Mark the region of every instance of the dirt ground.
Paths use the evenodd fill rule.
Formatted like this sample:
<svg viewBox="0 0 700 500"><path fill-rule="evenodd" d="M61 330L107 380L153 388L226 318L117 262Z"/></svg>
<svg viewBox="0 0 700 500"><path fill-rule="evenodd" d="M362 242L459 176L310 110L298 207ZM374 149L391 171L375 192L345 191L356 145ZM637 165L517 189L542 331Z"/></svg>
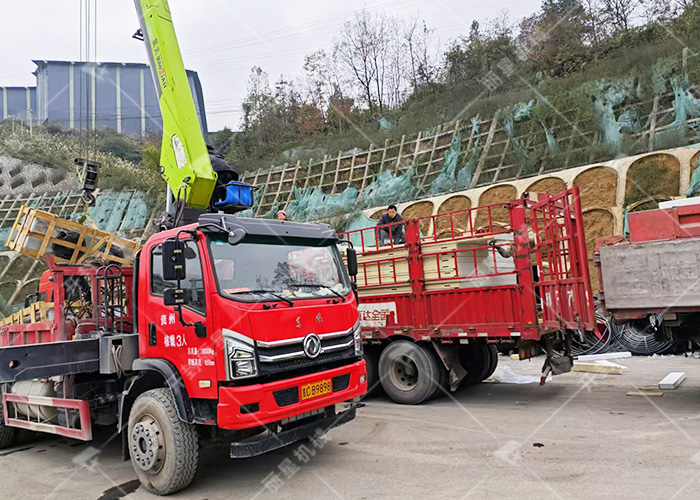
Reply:
<svg viewBox="0 0 700 500"><path fill-rule="evenodd" d="M378 498L399 499L588 499L609 498L695 499L700 488L700 359L678 356L626 359L619 362L630 368L623 376L574 373L559 376L542 388L537 384L484 383L415 407L399 406L382 397L368 400L355 421L330 433L328 442L308 443L309 453L300 453L297 445L255 459L231 461L225 448L204 450L198 474L190 488L171 497L190 500L337 498L345 500ZM129 462L122 462L117 442L104 443L110 434L105 432L89 445L48 437L0 453L0 497L16 500L106 500L154 498L139 487ZM666 391L662 397L625 396L629 390L654 389L659 380L673 370L685 371L688 378L676 391ZM501 356L499 368L508 367L516 374L537 376L541 361L517 362Z"/></svg>

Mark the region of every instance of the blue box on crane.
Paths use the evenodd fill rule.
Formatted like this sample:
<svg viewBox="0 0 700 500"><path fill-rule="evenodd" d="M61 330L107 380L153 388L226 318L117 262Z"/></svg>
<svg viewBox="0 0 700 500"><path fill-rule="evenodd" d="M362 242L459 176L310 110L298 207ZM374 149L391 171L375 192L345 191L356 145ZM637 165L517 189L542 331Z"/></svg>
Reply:
<svg viewBox="0 0 700 500"><path fill-rule="evenodd" d="M253 207L253 186L246 183L235 181L230 181L226 187L226 198L214 204L217 207L228 207L232 206L239 207L243 209Z"/></svg>

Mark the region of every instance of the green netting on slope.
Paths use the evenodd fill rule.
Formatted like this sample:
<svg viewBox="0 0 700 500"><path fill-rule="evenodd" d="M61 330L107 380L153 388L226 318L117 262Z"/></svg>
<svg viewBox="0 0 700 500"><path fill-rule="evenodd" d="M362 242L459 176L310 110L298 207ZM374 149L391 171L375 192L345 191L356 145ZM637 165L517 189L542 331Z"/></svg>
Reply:
<svg viewBox="0 0 700 500"><path fill-rule="evenodd" d="M634 98L640 97L641 91L632 78L628 78L615 81L601 80L594 83L595 87L592 92L594 113L597 119L600 136L599 142L610 147L614 152L622 152L621 131L626 130L633 133L641 131L637 109L632 108L623 112L617 119L613 109Z"/></svg>
<svg viewBox="0 0 700 500"><path fill-rule="evenodd" d="M688 188L685 192L685 197L692 197L700 194L700 155L697 162L696 168L692 175L690 180L690 184Z"/></svg>
<svg viewBox="0 0 700 500"><path fill-rule="evenodd" d="M461 150L461 132L457 130L453 133L450 148L446 151L444 159L444 165L439 174L432 183L429 190L430 194L435 194L452 191L457 187L457 178L456 173Z"/></svg>
<svg viewBox="0 0 700 500"><path fill-rule="evenodd" d="M561 152L559 144L554 135L547 125L543 121L539 121L544 130L548 149L551 156L555 155Z"/></svg>
<svg viewBox="0 0 700 500"><path fill-rule="evenodd" d="M700 117L700 99L695 98L690 89L691 85L687 71L684 71L681 76L675 76L670 78L670 84L674 94L673 109L674 107L674 120L667 129L684 129L688 127L688 120L694 118Z"/></svg>
<svg viewBox="0 0 700 500"><path fill-rule="evenodd" d="M515 123L528 119L530 119L532 109L535 103L533 99L526 103L519 103L504 110L502 121L503 127L506 134L510 141L511 148L524 172L529 173L538 162L537 159L532 157L527 150L524 140L516 137L515 128Z"/></svg>
<svg viewBox="0 0 700 500"><path fill-rule="evenodd" d="M480 126L477 122L476 118L472 118L472 135L477 138L472 148L469 159L463 168L459 172L457 176L457 184L459 189L466 189L470 187L473 176L476 170L477 165L482 152L482 137L479 133Z"/></svg>
<svg viewBox="0 0 700 500"><path fill-rule="evenodd" d="M119 192L117 191L110 191L102 194L96 197L95 205L89 209L89 216L99 229L109 232L115 232L119 229L134 192L130 191Z"/></svg>
<svg viewBox="0 0 700 500"><path fill-rule="evenodd" d="M384 206L393 203L397 203L414 199L419 190L412 184L411 180L415 173L415 167L411 167L402 175L395 175L390 171L384 171L377 175L372 182L358 197L358 205L363 208L380 206Z"/></svg>
<svg viewBox="0 0 700 500"><path fill-rule="evenodd" d="M320 187L315 187L310 189L304 190L297 188L295 190L295 199L289 203L286 209L287 213L289 219L299 221L313 221L320 220L351 212L356 203L358 195L358 190L353 187L348 187L341 193L337 195L330 195L324 194Z"/></svg>
<svg viewBox="0 0 700 500"><path fill-rule="evenodd" d="M143 229L146 227L151 211L146 201L146 194L142 192L134 192L126 210L121 226L121 230L128 230Z"/></svg>
<svg viewBox="0 0 700 500"><path fill-rule="evenodd" d="M368 217L364 213L360 213L350 218L346 226L345 231L352 231L376 227L377 221ZM376 245L376 234L372 231L363 231L361 237L359 232L350 234L349 238L354 247L362 248L363 239L365 247L371 247Z"/></svg>

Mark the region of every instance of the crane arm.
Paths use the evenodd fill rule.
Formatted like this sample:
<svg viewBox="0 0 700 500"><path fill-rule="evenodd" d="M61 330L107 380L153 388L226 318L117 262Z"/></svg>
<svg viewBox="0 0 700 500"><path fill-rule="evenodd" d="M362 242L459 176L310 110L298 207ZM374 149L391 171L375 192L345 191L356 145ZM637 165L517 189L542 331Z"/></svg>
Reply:
<svg viewBox="0 0 700 500"><path fill-rule="evenodd" d="M217 174L213 169L206 143L202 134L183 61L177 40L167 0L135 0L135 3L157 93L163 121L163 133L160 162L163 177L176 196L186 184L185 205L192 208L204 209L208 207L217 181Z"/></svg>

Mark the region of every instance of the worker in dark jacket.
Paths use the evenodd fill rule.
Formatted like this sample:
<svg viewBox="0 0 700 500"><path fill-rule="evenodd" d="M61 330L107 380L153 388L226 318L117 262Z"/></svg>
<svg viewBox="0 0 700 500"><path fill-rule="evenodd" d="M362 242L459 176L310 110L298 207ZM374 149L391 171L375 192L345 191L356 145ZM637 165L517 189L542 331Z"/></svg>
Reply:
<svg viewBox="0 0 700 500"><path fill-rule="evenodd" d="M388 207L387 212L384 212L378 221L377 226L384 226L388 224L394 224L388 227L383 227L378 230L379 235L380 245L385 245L389 241L393 241L394 244L404 244L405 240L403 224L403 217L399 214L396 206L392 204Z"/></svg>

